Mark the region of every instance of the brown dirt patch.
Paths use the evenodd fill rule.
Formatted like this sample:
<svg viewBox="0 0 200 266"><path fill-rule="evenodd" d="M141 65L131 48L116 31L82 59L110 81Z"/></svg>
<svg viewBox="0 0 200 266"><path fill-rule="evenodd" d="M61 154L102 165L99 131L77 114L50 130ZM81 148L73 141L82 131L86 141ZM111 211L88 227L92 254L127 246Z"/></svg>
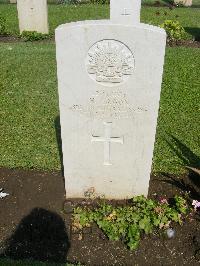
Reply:
<svg viewBox="0 0 200 266"><path fill-rule="evenodd" d="M200 48L200 41L184 40L180 40L182 41L179 41L171 43L167 43L167 46L174 47L182 46L185 47ZM14 36L0 36L0 43L12 43L25 42L20 37ZM55 41L55 37L52 37L52 38L44 40L37 41L31 42L35 44L38 43L54 43Z"/></svg>
<svg viewBox="0 0 200 266"><path fill-rule="evenodd" d="M15 36L1 36L0 34L0 42L9 43L14 43L22 41L21 40L19 37Z"/></svg>
<svg viewBox="0 0 200 266"><path fill-rule="evenodd" d="M6 36L1 36L0 34L0 43L18 43L18 42L20 43L25 42L23 39L17 36L8 35ZM55 42L55 37L51 37L53 38L43 39L45 40L40 40L32 42L33 43L50 43Z"/></svg>
<svg viewBox="0 0 200 266"><path fill-rule="evenodd" d="M198 260L200 245L200 237L198 233L200 231L199 216L192 220L188 220L184 222L183 226L175 226L176 234L175 238L170 240L161 235L155 234L148 236L144 236L137 251L131 252L120 242L113 242L108 240L99 229L94 226L90 229L85 230L81 236L77 233L72 233L70 223L70 214L67 214L63 207L65 198L64 181L61 173L55 172L50 173L37 171L11 170L0 168L0 185L10 196L0 200L0 253L14 259L24 259L31 258L38 261L59 262L63 262L67 260L71 262L75 262L79 261L85 265L137 265L141 266L150 265L200 265ZM198 180L191 176L179 178L163 174L151 177L149 196L154 197L157 195L170 197L186 190L190 190L192 195L195 199L199 199L199 187Z"/></svg>
<svg viewBox="0 0 200 266"><path fill-rule="evenodd" d="M185 47L200 48L200 41L185 40L181 40L181 41L170 43L166 44L171 47L176 47L180 46Z"/></svg>

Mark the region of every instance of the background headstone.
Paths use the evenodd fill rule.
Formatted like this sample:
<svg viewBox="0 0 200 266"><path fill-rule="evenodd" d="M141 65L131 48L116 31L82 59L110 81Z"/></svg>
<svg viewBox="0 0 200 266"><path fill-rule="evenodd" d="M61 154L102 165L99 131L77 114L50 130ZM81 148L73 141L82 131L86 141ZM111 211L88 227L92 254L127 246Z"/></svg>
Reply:
<svg viewBox="0 0 200 266"><path fill-rule="evenodd" d="M17 0L17 4L18 14L20 33L24 31L36 31L40 33L47 34L48 34L48 17L47 0Z"/></svg>
<svg viewBox="0 0 200 266"><path fill-rule="evenodd" d="M116 0L110 0L110 18L113 23L127 24L131 24L132 25L140 22L140 17L141 1L139 0L117 0L117 4L116 5Z"/></svg>
<svg viewBox="0 0 200 266"><path fill-rule="evenodd" d="M11 5L12 4L16 4L17 2L17 0L10 0Z"/></svg>
<svg viewBox="0 0 200 266"><path fill-rule="evenodd" d="M192 6L192 0L175 0L175 2L174 0L175 4L183 4L185 6Z"/></svg>
<svg viewBox="0 0 200 266"><path fill-rule="evenodd" d="M165 51L166 37L165 31L161 28L139 23L139 18L135 19L131 12L139 12L140 4L133 0L125 1L111 1L111 20L87 21L67 24L59 26L56 31L57 68L63 157L66 193L66 198L76 198L105 196L105 198L120 199L130 198L135 195L147 195L148 191L157 121ZM124 21L123 16L130 16L133 20ZM113 10L117 12L119 18L118 22Z"/></svg>

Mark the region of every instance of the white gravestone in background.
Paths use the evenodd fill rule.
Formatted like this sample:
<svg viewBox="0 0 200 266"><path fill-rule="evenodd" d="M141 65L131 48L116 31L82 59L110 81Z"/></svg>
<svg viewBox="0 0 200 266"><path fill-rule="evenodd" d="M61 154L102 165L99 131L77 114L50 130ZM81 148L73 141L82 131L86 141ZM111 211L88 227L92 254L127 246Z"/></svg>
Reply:
<svg viewBox="0 0 200 266"><path fill-rule="evenodd" d="M174 3L177 4L181 4L185 6L192 6L192 0L175 0Z"/></svg>
<svg viewBox="0 0 200 266"><path fill-rule="evenodd" d="M20 33L24 31L36 31L40 33L47 34L48 34L48 17L47 0L17 0L17 4L18 14Z"/></svg>
<svg viewBox="0 0 200 266"><path fill-rule="evenodd" d="M147 195L148 191L157 121L165 51L166 35L164 29L140 23L139 19L141 1L135 0L111 0L111 20L87 21L67 24L59 26L56 31L57 68L58 78L60 115L65 183L67 198L83 198L89 195L100 196L110 199L123 199L142 194Z"/></svg>
<svg viewBox="0 0 200 266"><path fill-rule="evenodd" d="M110 7L111 5L110 14L110 18L112 21L112 22L117 24L118 23L129 24L134 25L132 24L140 23L140 17L141 1L139 0L110 0Z"/></svg>
<svg viewBox="0 0 200 266"><path fill-rule="evenodd" d="M17 2L17 0L10 0L11 5L12 4L16 4Z"/></svg>

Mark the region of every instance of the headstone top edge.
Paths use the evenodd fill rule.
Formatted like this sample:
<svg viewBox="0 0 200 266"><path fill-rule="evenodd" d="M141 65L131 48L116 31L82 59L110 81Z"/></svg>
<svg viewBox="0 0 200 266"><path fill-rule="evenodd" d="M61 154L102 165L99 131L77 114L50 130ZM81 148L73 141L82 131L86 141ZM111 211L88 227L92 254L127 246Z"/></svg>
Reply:
<svg viewBox="0 0 200 266"><path fill-rule="evenodd" d="M63 29L64 28L77 26L88 25L94 25L92 24L100 25L104 25L111 24L111 22L108 18L107 20L87 20L81 21L71 22L59 25L55 30Z"/></svg>
<svg viewBox="0 0 200 266"><path fill-rule="evenodd" d="M55 32L58 32L66 29L69 28L85 26L99 26L97 25L106 26L120 26L132 28L136 28L140 29L140 28L153 31L155 32L164 33L162 34L166 35L166 33L164 29L157 26L152 25L143 23L139 23L131 25L132 24L127 24L115 23L110 20L86 20L84 21L80 21L68 23L62 24L58 26L55 30Z"/></svg>

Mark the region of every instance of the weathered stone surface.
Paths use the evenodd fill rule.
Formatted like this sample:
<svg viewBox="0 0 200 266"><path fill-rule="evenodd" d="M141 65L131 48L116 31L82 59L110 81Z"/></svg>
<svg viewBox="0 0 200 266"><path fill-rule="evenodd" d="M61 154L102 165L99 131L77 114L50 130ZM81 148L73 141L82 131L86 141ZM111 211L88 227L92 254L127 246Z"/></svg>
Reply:
<svg viewBox="0 0 200 266"><path fill-rule="evenodd" d="M89 21L73 23L62 25L56 29L57 68L59 93L60 114L62 137L64 170L66 191L66 198L93 198L103 196L109 199L123 199L142 194L147 195L150 175L157 121L164 60L166 37L164 30L156 27L136 22L123 24L120 17L118 24L114 20ZM110 8L117 10L121 8L123 12L127 5L122 5L120 1L118 7L111 7L114 2L117 6L118 1L113 1Z"/></svg>
<svg viewBox="0 0 200 266"><path fill-rule="evenodd" d="M20 33L24 31L36 31L40 33L47 34L48 32L48 15L47 4L47 0L17 0L17 4L18 14Z"/></svg>

